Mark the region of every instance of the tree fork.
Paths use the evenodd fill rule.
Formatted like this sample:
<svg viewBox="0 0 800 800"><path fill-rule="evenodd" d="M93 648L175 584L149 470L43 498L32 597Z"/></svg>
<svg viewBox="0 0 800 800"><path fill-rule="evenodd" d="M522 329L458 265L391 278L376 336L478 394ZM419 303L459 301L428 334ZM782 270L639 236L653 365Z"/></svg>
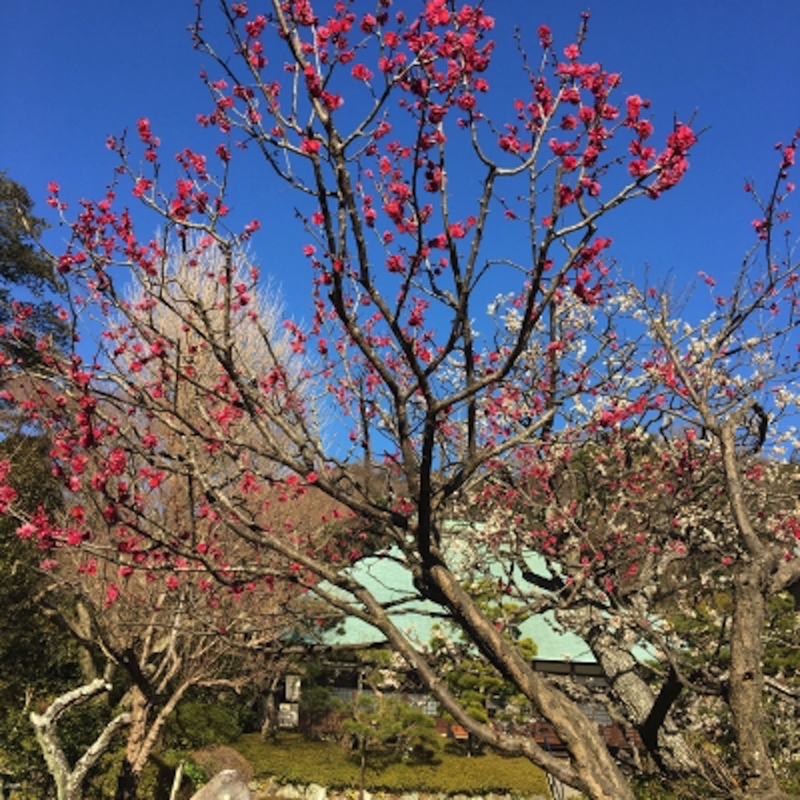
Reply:
<svg viewBox="0 0 800 800"><path fill-rule="evenodd" d="M518 651L512 647L483 615L452 573L445 566L434 566L429 573L460 623L496 668L516 685L554 727L559 737L568 748L578 779L573 785L594 800L633 800L633 794L625 778L614 761L596 727L583 713L578 706L549 684L541 675L536 673Z"/></svg>

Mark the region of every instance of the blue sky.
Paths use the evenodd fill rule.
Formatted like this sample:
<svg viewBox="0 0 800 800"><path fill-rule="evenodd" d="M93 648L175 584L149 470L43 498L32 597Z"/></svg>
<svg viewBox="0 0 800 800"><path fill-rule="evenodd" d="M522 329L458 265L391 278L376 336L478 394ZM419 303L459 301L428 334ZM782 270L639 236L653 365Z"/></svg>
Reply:
<svg viewBox="0 0 800 800"><path fill-rule="evenodd" d="M587 56L624 75L625 90L652 99L658 131L669 129L673 114L684 120L697 110L696 127L708 127L696 149L687 181L657 203L641 202L622 210L610 231L615 241L613 253L627 274L640 274L647 262L658 276L672 272L678 285L685 285L701 270L721 276L736 269L745 248L753 241L749 222L757 214L742 189L743 180L753 175L763 187L772 180L777 160L772 144L789 137L800 122L800 4L793 0L704 0L645 3L628 0L598 0L593 8ZM209 105L197 73L207 63L192 48L186 29L194 14L193 0L137 0L133 2L27 0L3 3L0 9L0 65L4 78L0 87L0 167L28 188L42 215L50 213L44 202L46 182L58 180L66 200L101 196L115 163L104 144L107 135L134 127L138 117L148 115L168 154L190 143L212 150L217 140L200 132L194 116ZM266 271L274 272L296 312L303 317L307 300L305 264L296 238L287 234L289 200L261 168L250 163L234 164L235 210L244 219L259 217L265 227L253 242ZM551 25L561 46L571 42L584 3L568 0L486 0L486 9L497 18L498 49L490 81L505 87L519 77L516 52L509 33L519 23L534 51L536 27L543 21ZM57 251L64 231L49 233L47 243ZM396 4L412 10L417 0L403 0Z"/></svg>

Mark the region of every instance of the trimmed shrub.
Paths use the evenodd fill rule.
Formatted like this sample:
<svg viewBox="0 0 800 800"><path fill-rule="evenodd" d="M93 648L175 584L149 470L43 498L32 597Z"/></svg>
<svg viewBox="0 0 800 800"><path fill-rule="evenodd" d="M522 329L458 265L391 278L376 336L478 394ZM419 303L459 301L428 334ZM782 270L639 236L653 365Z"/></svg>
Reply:
<svg viewBox="0 0 800 800"><path fill-rule="evenodd" d="M163 740L168 746L189 749L195 749L214 744L229 744L235 742L242 733L242 727L237 713L234 709L219 705L209 704L192 700L180 704L165 725Z"/></svg>

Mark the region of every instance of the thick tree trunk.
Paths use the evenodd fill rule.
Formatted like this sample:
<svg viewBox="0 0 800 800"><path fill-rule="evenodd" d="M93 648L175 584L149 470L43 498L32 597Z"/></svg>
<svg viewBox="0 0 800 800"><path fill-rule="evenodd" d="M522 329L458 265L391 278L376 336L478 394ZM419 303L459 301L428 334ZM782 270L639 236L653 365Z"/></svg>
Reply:
<svg viewBox="0 0 800 800"><path fill-rule="evenodd" d="M142 752L147 736L149 709L149 702L144 692L135 684L131 690L131 725L126 746L126 750L118 779L115 800L136 800L141 769L143 765Z"/></svg>
<svg viewBox="0 0 800 800"><path fill-rule="evenodd" d="M195 683L187 679L173 691L168 700L151 720L151 702L138 686L133 686L131 701L131 729L127 744L125 757L117 788L117 800L136 800L140 777L166 721L186 692Z"/></svg>
<svg viewBox="0 0 800 800"><path fill-rule="evenodd" d="M757 560L741 567L734 578L734 602L731 638L731 661L729 695L729 703L732 715L742 781L748 798L775 798L785 796L780 789L768 750L764 730L763 696L764 690L763 657L764 652L763 637L766 613L766 606L764 565Z"/></svg>
<svg viewBox="0 0 800 800"><path fill-rule="evenodd" d="M593 800L633 800L633 795L626 779L612 757L595 724L587 718L580 708L533 669L519 651L500 634L492 623L485 618L452 572L442 566L435 566L430 574L446 599L447 604L458 618L460 625L491 662L528 697L544 718L554 726L557 734L567 747L576 778L568 782Z"/></svg>
<svg viewBox="0 0 800 800"><path fill-rule="evenodd" d="M748 555L736 562L733 571L733 616L731 634L731 663L729 683L729 706L731 711L741 779L747 798L771 800L788 797L780 788L767 746L763 703L764 691L763 657L764 653L763 639L770 579L779 565L779 552L770 549L759 534L751 510L746 503L740 464L737 459L736 440L737 418L732 417L719 428L728 500L741 541Z"/></svg>
<svg viewBox="0 0 800 800"><path fill-rule="evenodd" d="M593 652L602 668L611 688L624 707L628 718L639 731L645 745L662 768L669 773L680 775L696 774L700 767L694 753L667 713L668 709L656 709L656 699L650 687L637 672L637 662L630 652L617 646L611 636L600 634L589 640Z"/></svg>

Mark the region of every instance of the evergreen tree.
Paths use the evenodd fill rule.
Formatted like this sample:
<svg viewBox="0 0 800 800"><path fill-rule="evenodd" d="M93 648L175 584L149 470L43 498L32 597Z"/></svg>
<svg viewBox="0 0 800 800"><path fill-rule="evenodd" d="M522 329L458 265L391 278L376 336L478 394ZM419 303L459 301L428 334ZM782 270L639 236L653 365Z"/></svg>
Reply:
<svg viewBox="0 0 800 800"><path fill-rule="evenodd" d="M392 655L389 651L382 650L360 655L365 669L362 678L364 685L348 710L350 716L342 721L342 731L353 738L354 753L359 765L359 797L363 800L366 790L366 774L368 766L378 772L393 762L407 757L422 761L431 760L441 745L436 733L434 720L421 710L413 707L395 692L383 690L382 685L389 675L394 675Z"/></svg>
<svg viewBox="0 0 800 800"><path fill-rule="evenodd" d="M53 696L81 681L81 674L77 648L65 630L57 625L46 612L40 601L45 585L39 567L42 555L33 543L20 538L16 532L17 522L8 516L0 519L0 661L0 766L35 793L50 781L29 721L29 713L46 705ZM0 442L0 458L11 458L14 463L14 483L20 507L33 511L40 507L52 509L59 501L59 491L45 465L47 442L41 437L10 434ZM81 731L70 729L83 724L76 716L63 731L64 744L69 751L74 733L82 739Z"/></svg>
<svg viewBox="0 0 800 800"><path fill-rule="evenodd" d="M39 567L43 555L34 544L17 536L18 521L8 516L0 520L0 708L0 766L36 794L50 781L29 721L29 712L47 704L50 698L82 679L77 649L68 634L54 622L40 603L45 586ZM54 297L61 289L53 262L39 244L47 222L33 214L33 203L26 189L0 170L0 326L7 326L23 314L30 326L24 337L2 347L5 354L28 365L38 362L36 340L47 336L63 350L68 340L67 324L59 318ZM47 466L48 441L27 427L22 433L20 418L6 406L0 422L0 456L14 463L12 483L18 495L18 507L32 514L40 507L52 512L60 501L60 491ZM72 721L64 731L65 746L70 749Z"/></svg>
<svg viewBox="0 0 800 800"><path fill-rule="evenodd" d="M67 327L58 315L55 302L46 295L58 293L61 288L54 266L54 260L41 249L40 238L47 226L46 222L32 213L33 203L26 189L8 177L4 171L0 171L0 325L5 325L15 318L20 304L28 304L27 334L13 356L29 359L35 358L35 342L37 337L50 336L63 347L67 341Z"/></svg>

